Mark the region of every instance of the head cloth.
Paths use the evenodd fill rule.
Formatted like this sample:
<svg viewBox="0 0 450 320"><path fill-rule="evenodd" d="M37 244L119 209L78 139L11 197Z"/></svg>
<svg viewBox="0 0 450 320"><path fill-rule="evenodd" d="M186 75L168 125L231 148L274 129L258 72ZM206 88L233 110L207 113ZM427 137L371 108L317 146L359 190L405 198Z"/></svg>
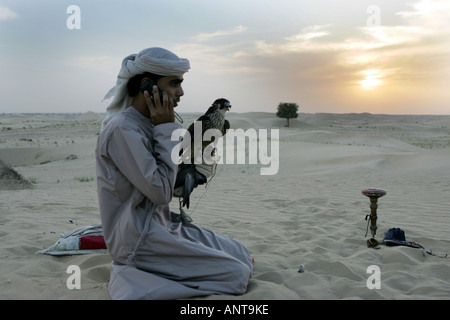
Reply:
<svg viewBox="0 0 450 320"><path fill-rule="evenodd" d="M128 96L127 86L128 80L135 76L147 72L162 76L181 76L190 69L190 65L189 60L181 58L169 51L162 48L155 47L142 50L140 53L127 56L122 62L122 64L115 87L109 90L103 100L114 97L112 101L107 108L107 115L103 123L103 127L112 116L124 109L128 108L132 102L132 97Z"/></svg>

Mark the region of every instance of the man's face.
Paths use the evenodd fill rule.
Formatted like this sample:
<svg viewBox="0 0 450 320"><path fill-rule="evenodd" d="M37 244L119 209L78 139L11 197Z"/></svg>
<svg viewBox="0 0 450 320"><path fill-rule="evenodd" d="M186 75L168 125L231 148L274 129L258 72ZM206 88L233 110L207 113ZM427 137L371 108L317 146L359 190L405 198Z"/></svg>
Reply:
<svg viewBox="0 0 450 320"><path fill-rule="evenodd" d="M184 94L183 88L182 87L183 77L181 76L169 76L167 77L163 77L158 80L158 86L162 91L166 91L169 97L173 99L175 104L174 107L176 107L181 98Z"/></svg>

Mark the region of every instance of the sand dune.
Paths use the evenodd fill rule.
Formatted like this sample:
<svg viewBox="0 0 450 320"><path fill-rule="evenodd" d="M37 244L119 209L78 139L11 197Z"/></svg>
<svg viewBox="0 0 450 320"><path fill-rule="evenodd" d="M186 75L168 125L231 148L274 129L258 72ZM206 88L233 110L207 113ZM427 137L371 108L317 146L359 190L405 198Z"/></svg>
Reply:
<svg viewBox="0 0 450 320"><path fill-rule="evenodd" d="M450 253L450 223L448 206L450 199L450 116L397 116L362 114L302 114L286 128L285 121L267 113L230 113L228 117L234 128L279 129L279 172L275 175L260 176L261 164L222 164L207 188L199 187L193 196L190 213L196 223L235 238L247 246L255 260L255 268L248 292L242 296L210 296L205 299L448 299L450 295L450 260L423 254L419 248L381 246L378 250L366 248L366 216L369 212L369 200L360 194L362 189L372 187L384 188L388 194L379 200L377 239L391 227L401 227L406 233L406 238L420 243L437 254ZM96 190L94 152L97 136L103 116L94 113L75 114L0 115L0 159L34 182L32 189L0 191L0 299L110 299L107 291L110 257L106 254L58 257L34 254L39 250L52 245L60 232L100 222ZM69 265L78 265L82 271L81 290L69 290L66 285ZM381 273L381 289L369 289L366 284L368 278L367 267L377 265ZM199 115L183 114L186 126ZM174 200L172 210L177 211L178 203ZM304 273L298 272L300 265L304 265Z"/></svg>

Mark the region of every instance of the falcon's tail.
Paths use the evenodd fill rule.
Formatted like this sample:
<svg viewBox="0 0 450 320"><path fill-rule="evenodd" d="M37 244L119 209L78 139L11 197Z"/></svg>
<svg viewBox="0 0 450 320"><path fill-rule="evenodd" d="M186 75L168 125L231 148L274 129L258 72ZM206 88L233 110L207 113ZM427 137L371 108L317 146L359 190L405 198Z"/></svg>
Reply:
<svg viewBox="0 0 450 320"><path fill-rule="evenodd" d="M189 209L190 199L190 195L197 186L203 184L207 182L207 178L202 174L197 171L195 165L191 164L181 164L179 170L176 181L175 185L174 196L182 198L182 205Z"/></svg>

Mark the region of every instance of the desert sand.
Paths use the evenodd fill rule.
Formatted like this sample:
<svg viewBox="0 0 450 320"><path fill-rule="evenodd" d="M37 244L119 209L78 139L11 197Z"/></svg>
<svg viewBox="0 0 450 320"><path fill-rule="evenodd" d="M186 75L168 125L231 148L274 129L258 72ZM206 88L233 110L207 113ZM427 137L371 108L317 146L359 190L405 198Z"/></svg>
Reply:
<svg viewBox="0 0 450 320"><path fill-rule="evenodd" d="M279 169L276 175L260 175L261 164L221 164L206 189L203 185L194 191L189 212L195 223L236 239L248 248L254 259L254 272L247 293L241 296L209 296L204 299L450 299L450 259L423 254L422 250L403 246L371 248L366 247L366 215L370 213L369 200L360 193L362 189L372 187L386 189L387 195L379 200L377 239L381 240L385 231L395 227L404 229L407 240L415 241L437 254L450 254L450 116L423 116L359 114L299 114L299 118L291 121L291 128L284 127L286 121L268 113L231 113L227 115L234 129L279 129ZM0 190L0 299L110 299L107 291L110 259L109 254L96 254L55 257L35 253L54 244L61 232L100 222L96 188L94 150L103 115L90 112L82 114L0 114L0 159L32 183L32 187ZM81 289L68 289L66 283L70 264L81 268ZM380 269L380 289L369 289L367 268L374 265ZM182 114L186 127L196 118L196 114ZM178 211L178 200L173 199L172 211ZM301 265L305 272L298 272Z"/></svg>

